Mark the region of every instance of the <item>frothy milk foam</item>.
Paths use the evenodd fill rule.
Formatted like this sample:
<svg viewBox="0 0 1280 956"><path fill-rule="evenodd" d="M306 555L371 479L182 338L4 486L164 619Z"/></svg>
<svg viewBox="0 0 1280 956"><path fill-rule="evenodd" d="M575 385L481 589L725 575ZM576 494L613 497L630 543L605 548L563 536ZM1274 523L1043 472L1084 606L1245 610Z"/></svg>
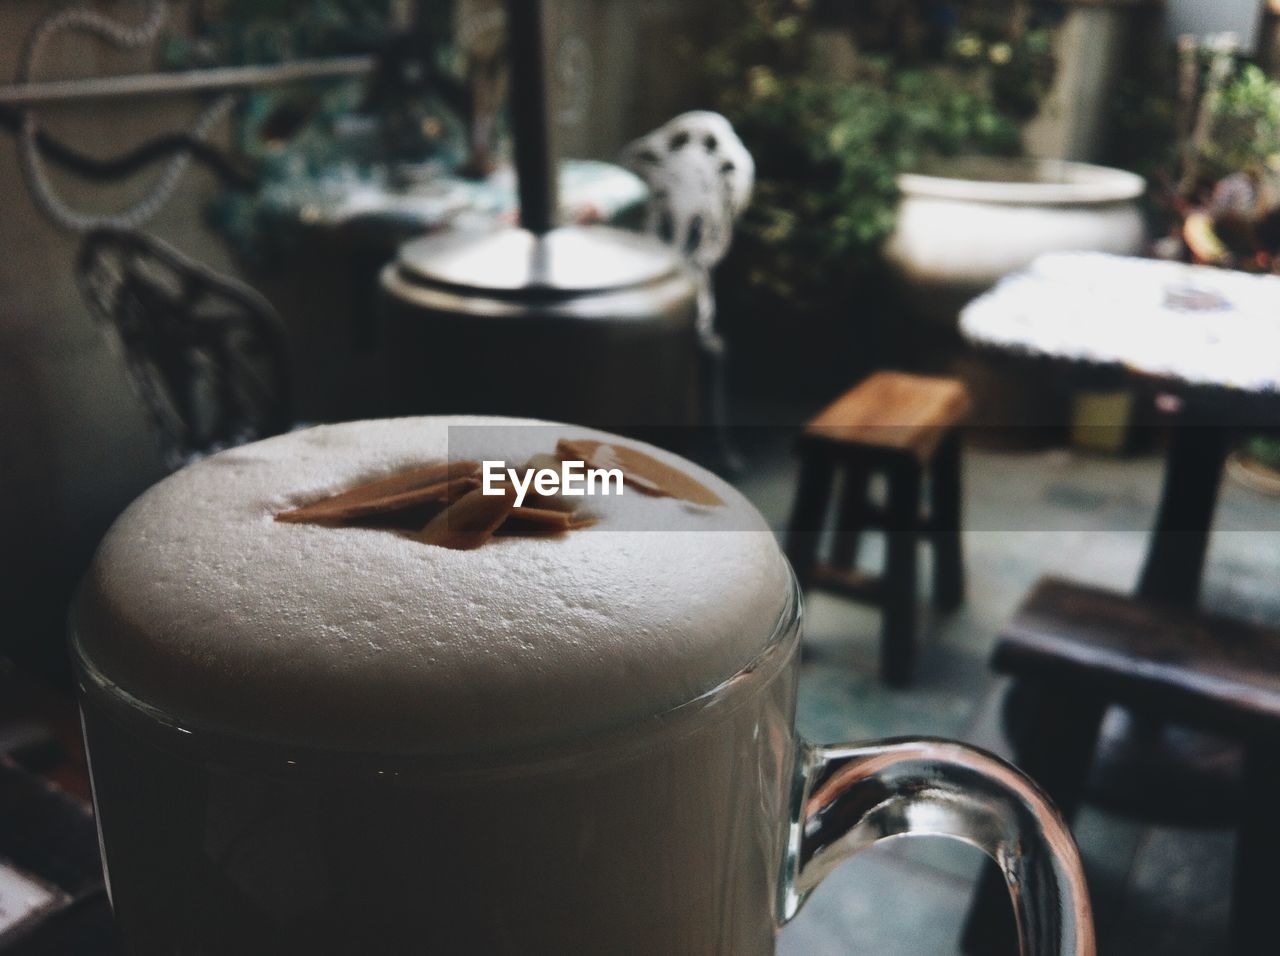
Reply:
<svg viewBox="0 0 1280 956"><path fill-rule="evenodd" d="M710 474L667 454L718 493L727 506L713 509L635 493L589 499L585 506L602 519L592 530L553 538L500 538L473 552L431 547L382 530L277 523L276 512L409 466L448 457L521 461L554 447L556 437L600 437L587 430L490 419L420 418L321 426L222 453L173 475L142 496L118 521L102 544L86 584L81 608L94 622L82 635L83 651L117 684L182 720L317 746L395 751L469 752L580 732L657 713L705 692L749 662L771 635L786 588L786 565L763 521L735 490Z"/></svg>
<svg viewBox="0 0 1280 956"><path fill-rule="evenodd" d="M771 912L789 801L794 674L786 672L747 704L710 713L705 730L680 732L625 760L457 781L414 771L411 760L502 753L649 727L652 718L713 689L756 659L773 635L790 597L790 571L764 521L734 488L678 457L642 445L649 453L690 472L726 503L717 509L629 492L585 501L598 525L556 537L500 537L471 552L434 547L382 530L279 523L276 513L413 465L446 458L519 461L553 449L558 438L611 438L589 429L505 419L415 418L316 427L224 452L165 479L129 508L104 539L81 591L71 625L77 652L105 680L85 698L86 728L114 906L136 952L767 952L773 947ZM352 773L281 760L275 769L238 764L235 739L280 750L399 756L395 769ZM116 688L196 734L191 739L143 743L100 702L103 687ZM202 733L234 742L215 757L199 749Z"/></svg>

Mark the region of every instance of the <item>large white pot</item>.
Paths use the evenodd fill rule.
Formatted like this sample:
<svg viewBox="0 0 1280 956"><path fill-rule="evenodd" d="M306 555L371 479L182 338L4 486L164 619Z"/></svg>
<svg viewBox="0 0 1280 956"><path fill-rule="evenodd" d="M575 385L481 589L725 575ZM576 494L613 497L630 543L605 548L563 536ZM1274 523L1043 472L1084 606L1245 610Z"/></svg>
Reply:
<svg viewBox="0 0 1280 956"><path fill-rule="evenodd" d="M1138 202L1146 187L1142 178L1129 172L1075 162L1006 158L968 157L944 161L919 173L902 174L898 180L902 194L896 228L886 246L886 256L902 277L909 302L924 316L944 322L954 322L960 306L1008 273L1023 267L1041 253L1052 251L1101 251L1127 255L1140 252L1145 240L1145 228Z"/></svg>

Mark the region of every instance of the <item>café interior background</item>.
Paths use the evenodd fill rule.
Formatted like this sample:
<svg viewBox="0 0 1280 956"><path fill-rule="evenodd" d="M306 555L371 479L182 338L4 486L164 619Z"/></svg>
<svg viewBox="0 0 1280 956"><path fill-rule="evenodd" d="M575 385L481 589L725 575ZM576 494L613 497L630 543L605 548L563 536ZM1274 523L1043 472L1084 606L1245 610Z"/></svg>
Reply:
<svg viewBox="0 0 1280 956"><path fill-rule="evenodd" d="M0 562L5 604L15 615L5 640L40 658L57 652L66 598L105 529L126 504L165 473L145 411L132 389L119 352L88 317L72 275L78 237L59 232L40 214L23 180L12 136L1 138L0 187L5 198L0 228L5 250L0 267L0 364L4 414L0 421L0 472L6 492L0 512ZM593 65L588 102L559 131L564 155L611 158L628 139L699 103L693 88L694 64L652 54L677 30L705 36L713 10L700 4L609 1L562 4L560 14L577 25ZM200 97L177 95L138 102L96 100L91 108L56 109L42 114L41 123L52 134L92 155L111 158L159 135L188 129L202 105ZM236 254L206 223L206 209L224 190L214 176L195 164L147 229L218 272L236 274ZM40 63L48 78L92 77L136 71L153 59L152 51L122 53L100 43L54 43ZM54 170L58 191L76 208L107 211L132 204L146 188L147 173L118 184L82 181ZM0 6L0 60L12 74L33 28L57 6L36 0L16 0ZM138 15L138 6L126 2L102 7L125 21ZM233 137L230 123L213 130L212 141L226 147ZM171 14L180 23L193 5L176 3Z"/></svg>
<svg viewBox="0 0 1280 956"><path fill-rule="evenodd" d="M88 316L72 277L78 237L55 230L37 208L24 180L12 136L0 137L4 256L0 261L1 358L4 417L0 422L0 459L6 491L0 506L0 575L15 624L9 639L38 656L57 641L65 598L101 534L124 505L164 473L144 409L131 388L118 350ZM563 0L548 15L570 25L585 67L555 130L561 155L610 160L632 139L684 111L714 104L716 82L709 78L705 54L741 30L750 3L647 0ZM1051 107L1025 131L1028 153L1064 159L1095 159L1105 151L1105 98L1131 43L1146 44L1142 31L1152 12L1066 7L1050 14L1064 20ZM868 345L883 336L869 310L893 309L876 301L878 289L858 289L845 315L812 319L802 333L788 327L789 317L758 316L764 329L739 328L753 350L736 358L734 386L743 391L815 404L874 364ZM40 112L41 128L92 156L115 157L157 136L189 129L204 101L196 95L173 95L137 101L94 100L91 107L59 107ZM206 213L225 188L208 170L194 163L147 229L218 272L237 274L237 250L209 226ZM92 77L137 71L156 58L153 50L119 52L100 42L51 43L40 64L46 78ZM143 195L154 170L118 182L86 181L55 168L51 170L59 192L71 206L93 212L127 207ZM37 0L12 0L0 7L0 60L14 74L32 29L56 7ZM814 68L836 79L854 69L850 42L833 27ZM823 3L780 4L768 15L783 23ZM219 123L210 139L224 148L234 141L235 121ZM101 6L126 21L139 13L128 2ZM171 14L177 34L194 5L175 3ZM826 21L838 26L845 11L835 2ZM864 271L862 284L878 286L878 275ZM743 60L734 73L749 77L751 62ZM892 23L895 4L888 3L881 18Z"/></svg>
<svg viewBox="0 0 1280 956"><path fill-rule="evenodd" d="M1135 2L740 0L548 0L549 33L560 58L553 74L553 138L560 157L616 163L625 145L690 109L717 109L734 121L757 165L756 196L715 276L719 327L728 342L730 415L744 468L729 473L782 534L797 494L795 436L819 409L879 368L958 376L975 396L964 480L969 592L957 624L925 614L915 687L898 691L879 682L877 613L821 594L813 600L811 647L801 689L802 724L836 733L944 733L1010 752L1000 726L1005 687L990 674L990 648L1038 576L1049 571L1122 588L1140 572L1177 404L1157 382L1042 387L1040 368L973 352L957 332L955 314L983 289L965 289L943 320L927 317L885 252L900 200L896 176L936 152L952 157L974 152L1096 163L1146 177L1139 247L1093 249L1271 273L1280 195L1280 4L1258 0ZM74 274L81 235L55 227L34 201L10 124L0 130L0 410L0 649L15 669L57 689L67 686L63 634L66 606L102 532L130 501L170 469L111 328L90 316ZM248 280L282 312L290 338L298 422L359 418L379 411L376 341L358 332L377 310L375 286L348 282L308 248L252 250L254 193L235 190L198 162L144 228L212 271ZM1224 953L1230 937L1234 821L1134 820L1087 806L1079 830L1107 953ZM878 952L940 952L956 944L980 868L974 856L910 849L816 894L811 915L782 934L789 953L841 952L851 937ZM1231 533L1214 540L1205 602L1263 627L1280 625L1280 464L1274 403L1250 407L1223 483L1218 521ZM256 50L237 48L233 31L216 32L215 52L270 62L301 41L278 22L294 14L358 21L356 1L172 3L163 41L128 52L80 36L48 44L35 79L83 79L205 64L189 40L217 9L250 27L258 16L277 17ZM189 130L208 99L187 93L41 106L38 124L51 137L91 157L117 157L159 136ZM58 197L85 213L127 208L153 187L159 163L117 182L86 178L48 164ZM209 143L242 167L288 182L277 159L308 119L247 149L242 135L251 117L240 107L210 129ZM32 0L0 4L0 85L15 81L30 35L57 5ZM451 4L373 3L385 22L430 23L432 48L458 75ZM438 98L424 110L420 160L456 162L462 128ZM1212 216L1216 183L1250 189L1243 230ZM1194 87L1220 68L1232 72L1218 101L1179 98L1189 54ZM926 915L898 920L884 886L915 895ZM1197 116L1225 116L1216 139L1188 147ZM120 0L91 6L126 23L138 19L143 4ZM1187 150L1204 147L1194 189L1180 188ZM1018 246L1017 236L982 234L975 218L969 245ZM300 86L277 90L280 101L315 108ZM506 163L510 140L500 120L495 155ZM1255 674L1278 687L1272 657Z"/></svg>

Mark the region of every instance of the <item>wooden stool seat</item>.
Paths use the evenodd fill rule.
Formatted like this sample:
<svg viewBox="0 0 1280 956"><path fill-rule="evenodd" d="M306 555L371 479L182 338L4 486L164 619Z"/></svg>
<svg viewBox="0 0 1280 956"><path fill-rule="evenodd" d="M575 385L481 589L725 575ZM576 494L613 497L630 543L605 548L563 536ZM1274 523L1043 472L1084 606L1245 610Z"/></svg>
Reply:
<svg viewBox="0 0 1280 956"><path fill-rule="evenodd" d="M1052 578L1042 579L1001 635L992 663L998 671L1066 684L1142 712L1234 736L1275 735L1280 743L1280 633L1245 621L1141 601L1128 596Z"/></svg>
<svg viewBox="0 0 1280 956"><path fill-rule="evenodd" d="M1274 944L1269 886L1276 859L1280 859L1280 817L1274 807L1280 787L1280 632L1243 621L1160 604L1057 579L1042 578L998 639L992 666L1015 677L1030 711L1018 710L1017 763L1044 787L1069 819L1082 800L1105 709L1120 704L1141 720L1169 722L1230 737L1244 746L1244 794L1237 843L1232 912L1232 953L1240 954L1270 951L1258 947ZM1003 880L997 872L987 872L971 913L964 949L971 953L1016 952Z"/></svg>
<svg viewBox="0 0 1280 956"><path fill-rule="evenodd" d="M875 373L825 408L803 429L805 439L913 454L921 462L929 461L943 438L965 418L972 406L965 386L957 380L884 371Z"/></svg>
<svg viewBox="0 0 1280 956"><path fill-rule="evenodd" d="M963 598L963 573L960 546L960 452L958 426L971 406L964 385L956 380L880 371L841 396L805 426L800 439L800 483L787 535L787 552L802 587L832 590L882 608L882 674L886 683L901 686L908 683L914 658L917 545L922 536L935 545L933 602L944 611L958 606ZM857 569L858 536L866 529L883 530L887 537L885 571L877 577ZM819 554L836 477L842 486L830 554ZM871 473L880 471L887 477L888 495L883 507L868 501ZM928 511L921 512L921 494L925 478L929 478Z"/></svg>

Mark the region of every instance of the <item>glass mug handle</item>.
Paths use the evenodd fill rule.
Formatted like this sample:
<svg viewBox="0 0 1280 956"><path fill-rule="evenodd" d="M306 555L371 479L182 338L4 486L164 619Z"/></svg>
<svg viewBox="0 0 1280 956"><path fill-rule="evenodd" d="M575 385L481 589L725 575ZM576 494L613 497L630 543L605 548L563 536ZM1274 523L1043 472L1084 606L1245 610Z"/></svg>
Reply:
<svg viewBox="0 0 1280 956"><path fill-rule="evenodd" d="M959 743L933 739L903 739L867 745L810 746L801 741L788 857L781 887L781 913L784 923L793 917L806 897L838 864L882 839L909 834L946 836L974 845L993 858L1007 879L1013 902L1023 956L1094 956L1096 951L1091 910L1078 850L1066 824L1047 797L1031 780L1007 763L983 751Z"/></svg>

